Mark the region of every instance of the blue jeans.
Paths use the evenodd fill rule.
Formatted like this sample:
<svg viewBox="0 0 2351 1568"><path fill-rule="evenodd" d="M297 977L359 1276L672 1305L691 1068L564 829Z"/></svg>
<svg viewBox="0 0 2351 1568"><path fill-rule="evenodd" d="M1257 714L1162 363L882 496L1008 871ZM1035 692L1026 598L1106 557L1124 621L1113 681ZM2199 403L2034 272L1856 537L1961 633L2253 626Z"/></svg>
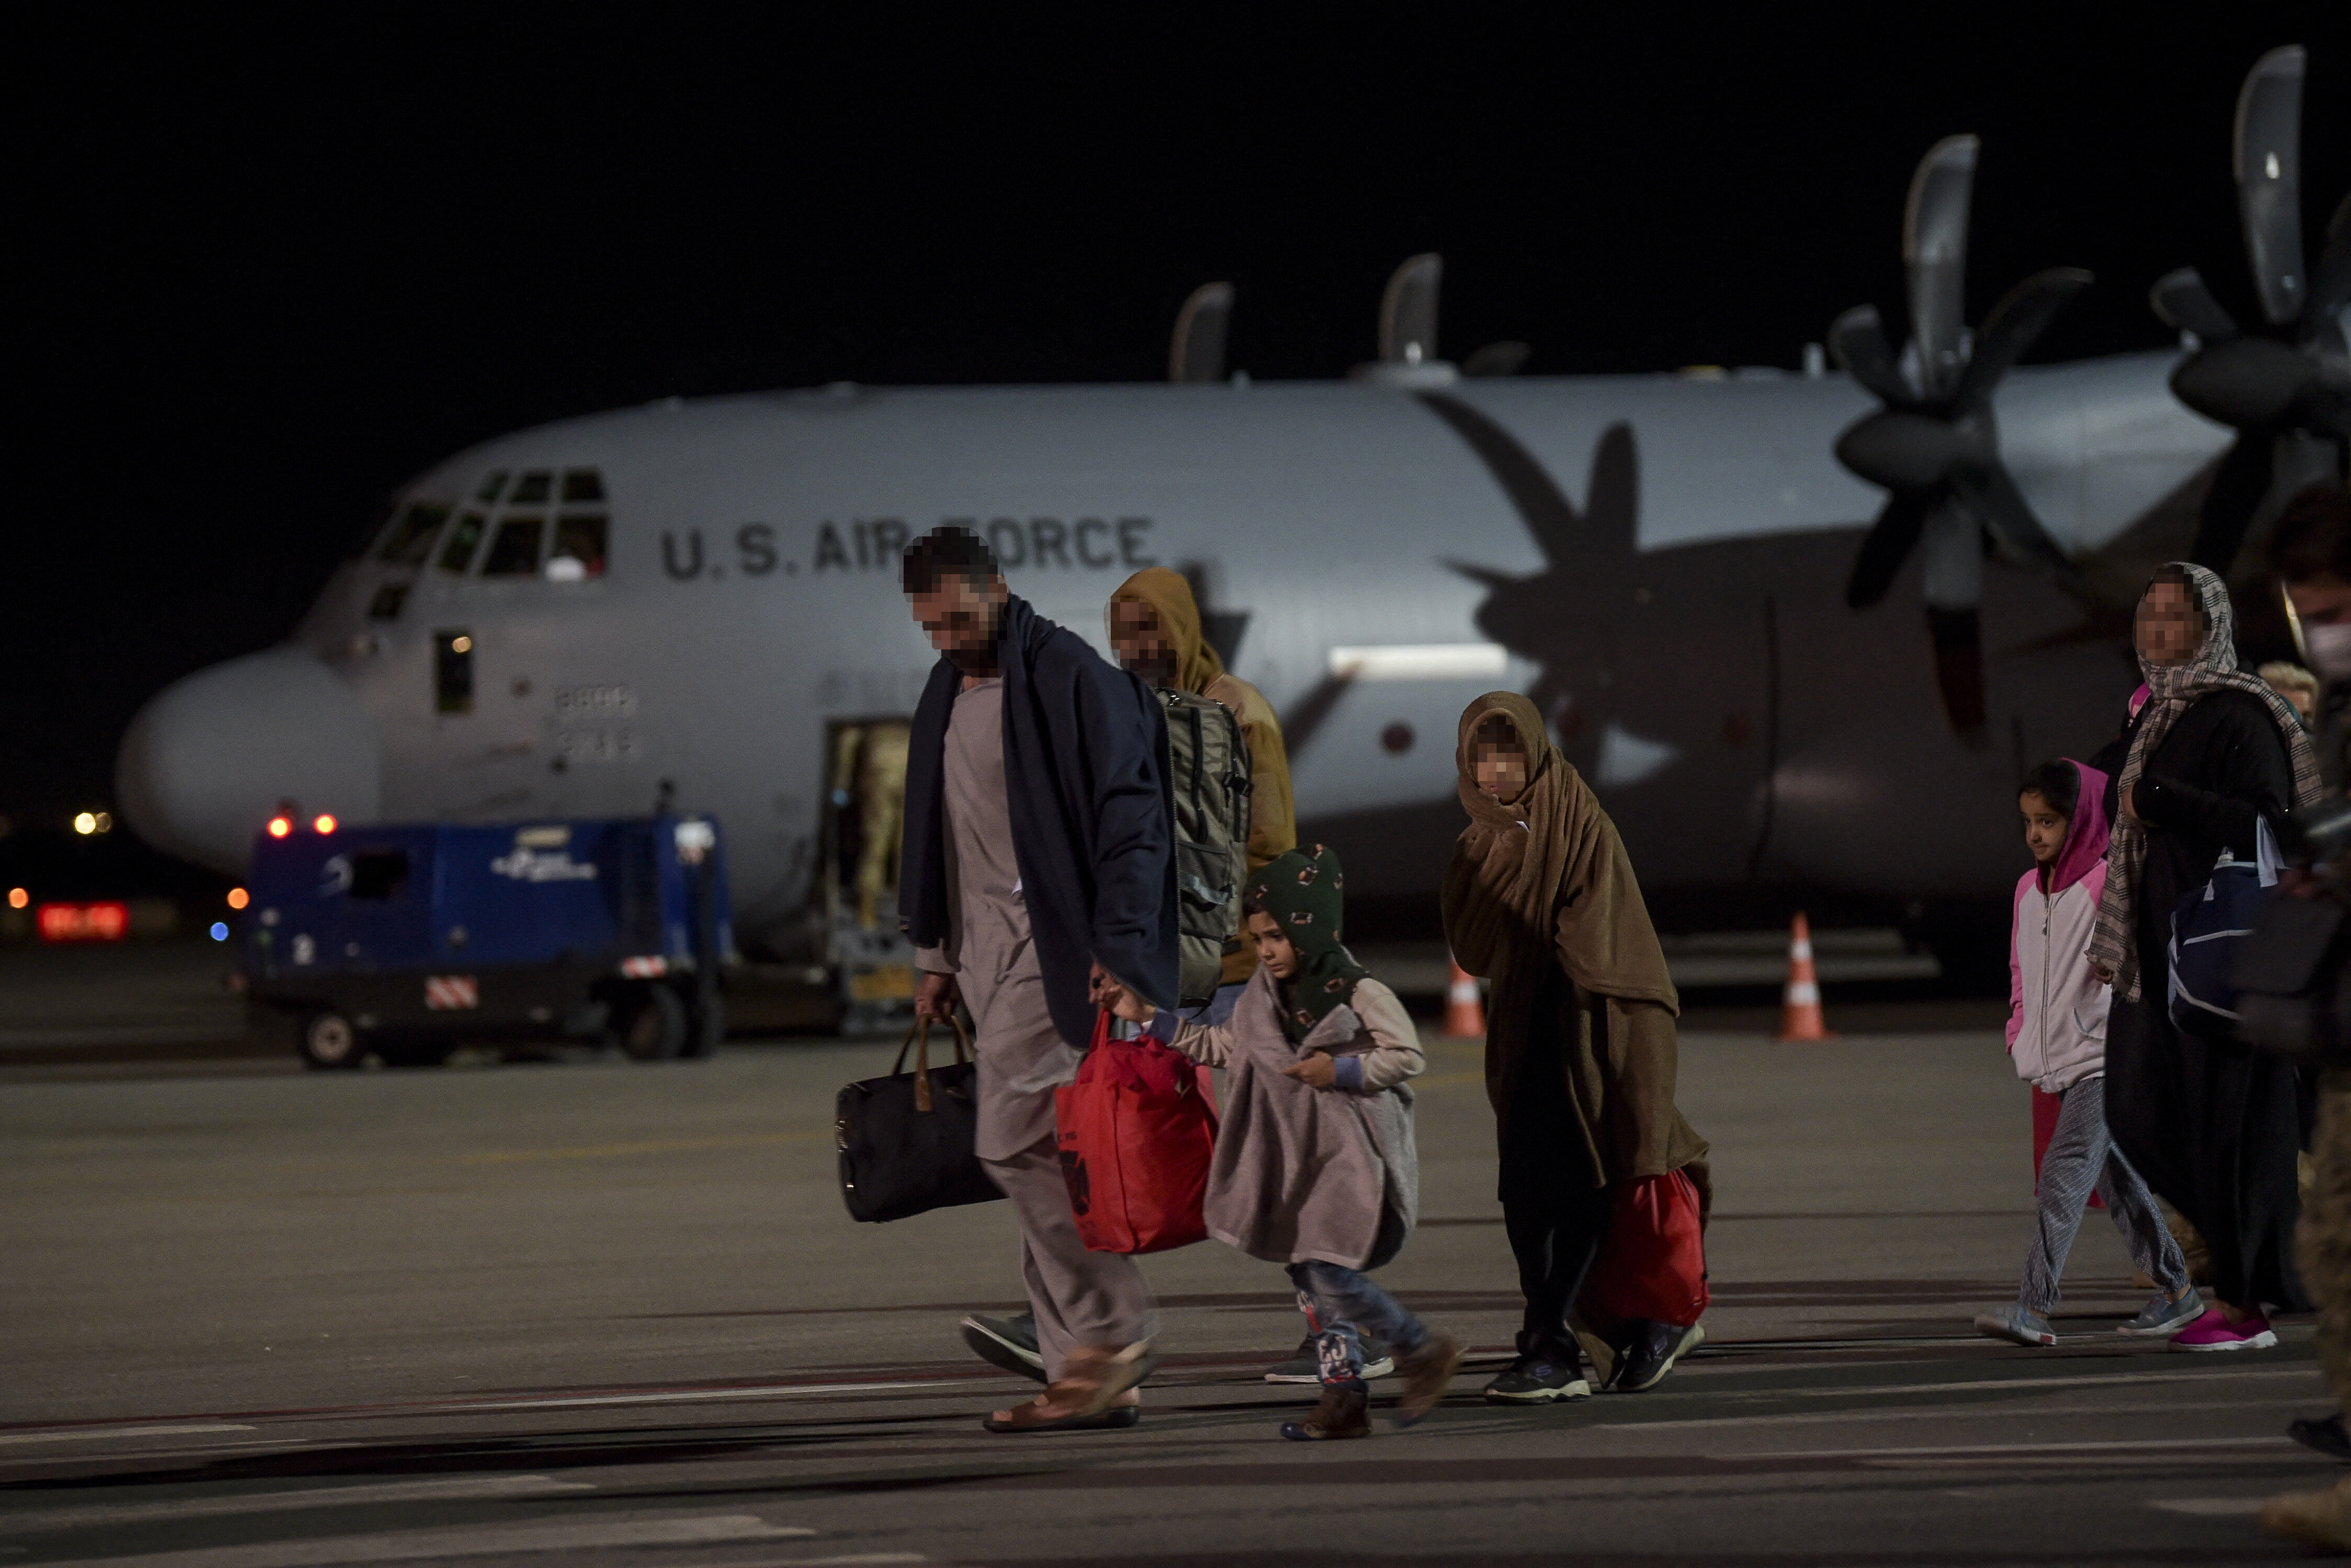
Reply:
<svg viewBox="0 0 2351 1568"><path fill-rule="evenodd" d="M1360 1334L1368 1332L1397 1352L1410 1352L1430 1337L1425 1324L1364 1272L1320 1260L1289 1264L1286 1270L1295 1288L1300 1309L1315 1330L1318 1369L1322 1385L1360 1384L1364 1364Z"/></svg>

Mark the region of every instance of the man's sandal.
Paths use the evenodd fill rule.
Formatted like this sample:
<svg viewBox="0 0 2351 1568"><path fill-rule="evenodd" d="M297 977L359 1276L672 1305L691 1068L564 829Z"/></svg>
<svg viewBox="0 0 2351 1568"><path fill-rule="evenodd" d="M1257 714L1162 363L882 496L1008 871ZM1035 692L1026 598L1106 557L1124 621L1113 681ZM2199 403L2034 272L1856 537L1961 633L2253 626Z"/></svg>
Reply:
<svg viewBox="0 0 2351 1568"><path fill-rule="evenodd" d="M1122 1348L1081 1345L1067 1355L1061 1377L1051 1383L1042 1396L1026 1404L995 1413L981 1423L990 1432L1013 1433L1119 1428L1134 1426L1139 1419L1139 1404L1119 1403L1152 1369L1148 1341L1139 1341Z"/></svg>

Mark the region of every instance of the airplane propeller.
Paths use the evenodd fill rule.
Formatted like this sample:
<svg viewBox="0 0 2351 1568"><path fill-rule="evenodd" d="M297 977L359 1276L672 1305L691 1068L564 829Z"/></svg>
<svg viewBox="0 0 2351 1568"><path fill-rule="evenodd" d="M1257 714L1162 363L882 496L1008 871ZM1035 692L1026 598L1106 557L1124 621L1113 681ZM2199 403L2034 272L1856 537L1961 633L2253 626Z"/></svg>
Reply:
<svg viewBox="0 0 2351 1568"><path fill-rule="evenodd" d="M2036 517L2001 459L1991 397L2000 380L2091 277L2076 268L2053 268L2026 278L1995 306L1973 341L1962 325L1965 248L1978 139L1964 135L1944 139L1922 159L1910 186L1903 230L1912 338L1897 358L1874 306L1860 306L1837 318L1828 343L1842 366L1885 405L1843 432L1834 447L1839 461L1858 476L1890 492L1855 558L1845 592L1849 606L1861 610L1880 602L1910 554L1921 554L1928 621L1947 718L1962 737L1980 741L1986 719L1979 606L1985 542L2070 580L2075 569Z"/></svg>
<svg viewBox="0 0 2351 1568"><path fill-rule="evenodd" d="M2234 170L2247 256L2265 327L2246 332L2215 299L2193 267L2174 271L2154 284L2149 301L2158 318L2199 341L2172 374L2171 387L2183 404L2236 432L2203 500L2191 559L2225 577L2277 479L2276 458L2282 439L2310 438L2334 444L2332 469L2342 472L2351 435L2351 362L2339 316L2351 297L2351 196L2335 208L2316 272L2306 277L2299 204L2299 132L2305 56L2300 46L2269 51L2253 66L2240 93L2234 131Z"/></svg>
<svg viewBox="0 0 2351 1568"><path fill-rule="evenodd" d="M1171 334L1169 370L1169 382L1181 384L1214 383L1224 380L1227 342L1236 290L1229 282L1202 284L1190 294L1180 309Z"/></svg>

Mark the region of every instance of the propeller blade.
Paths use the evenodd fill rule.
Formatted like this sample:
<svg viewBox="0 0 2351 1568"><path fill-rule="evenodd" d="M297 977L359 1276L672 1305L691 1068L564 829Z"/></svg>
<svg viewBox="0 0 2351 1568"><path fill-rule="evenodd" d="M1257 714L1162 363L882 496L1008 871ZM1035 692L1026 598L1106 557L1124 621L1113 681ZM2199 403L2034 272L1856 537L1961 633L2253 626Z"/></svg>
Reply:
<svg viewBox="0 0 2351 1568"><path fill-rule="evenodd" d="M1972 745L1980 745L1987 716L1980 615L1977 608L1940 609L1929 606L1925 613L1935 660L1937 680L1948 720L1955 732Z"/></svg>
<svg viewBox="0 0 2351 1568"><path fill-rule="evenodd" d="M2298 148L2305 55L2301 46L2285 46L2264 54L2247 77L2239 99L2235 127L2234 162L2242 225L2250 266L2264 314L2272 325L2283 326L2300 318L2305 288L2299 209Z"/></svg>
<svg viewBox="0 0 2351 1568"><path fill-rule="evenodd" d="M1517 374L1530 357L1531 350L1528 344L1512 340L1486 344L1475 350L1462 362L1462 375L1470 378L1506 377Z"/></svg>
<svg viewBox="0 0 2351 1568"><path fill-rule="evenodd" d="M1898 404L1913 402L1913 394L1901 375L1896 359L1886 337L1878 311L1874 306L1865 305L1849 309L1835 319L1827 335L1828 347L1841 367L1883 402Z"/></svg>
<svg viewBox="0 0 2351 1568"><path fill-rule="evenodd" d="M1862 544L1850 575L1845 596L1849 608L1865 609L1882 601L1919 538L1928 516L1938 501L1935 493L1906 491L1890 495Z"/></svg>
<svg viewBox="0 0 2351 1568"><path fill-rule="evenodd" d="M2272 430L2257 429L2241 432L2221 460L2205 494L2190 559L2226 578L2271 484L2275 438Z"/></svg>
<svg viewBox="0 0 2351 1568"><path fill-rule="evenodd" d="M1979 333L1959 381L1957 400L1962 408L1989 398L1993 387L2076 294L2092 283L2092 274L2077 268L2059 267L2043 270L2017 285L1995 305Z"/></svg>
<svg viewBox="0 0 2351 1568"><path fill-rule="evenodd" d="M1216 281L1195 289L1179 310L1171 337L1169 381L1177 383L1210 383L1223 381L1228 331L1236 293L1232 284Z"/></svg>
<svg viewBox="0 0 2351 1568"><path fill-rule="evenodd" d="M2215 342L2237 336L2238 326L2212 296L2195 267L2184 267L2164 276L2150 288L2149 304L2160 319L2176 329L2189 332L2205 342Z"/></svg>
<svg viewBox="0 0 2351 1568"><path fill-rule="evenodd" d="M2076 577L2076 568L2041 523L2005 467L1996 465L1984 469L1963 469L1952 475L1953 488L1979 522L2014 556L2049 570L2064 581Z"/></svg>
<svg viewBox="0 0 2351 1568"><path fill-rule="evenodd" d="M2311 298L2306 315L2315 326L2329 323L2351 300L2351 194L2347 194L2337 206L2328 225L2325 246L2319 264L2314 270Z"/></svg>
<svg viewBox="0 0 2351 1568"><path fill-rule="evenodd" d="M1437 310L1442 270L1442 256L1433 253L1412 256L1396 267L1384 290L1380 313L1378 348L1380 361L1392 363L1417 363L1437 359Z"/></svg>
<svg viewBox="0 0 2351 1568"><path fill-rule="evenodd" d="M1922 394L1936 400L1958 380L1964 305L1964 275L1970 199L1980 142L1971 134L1946 138L1930 150L1917 169L1908 194L1904 224L1904 258L1908 276L1911 334L1918 350Z"/></svg>

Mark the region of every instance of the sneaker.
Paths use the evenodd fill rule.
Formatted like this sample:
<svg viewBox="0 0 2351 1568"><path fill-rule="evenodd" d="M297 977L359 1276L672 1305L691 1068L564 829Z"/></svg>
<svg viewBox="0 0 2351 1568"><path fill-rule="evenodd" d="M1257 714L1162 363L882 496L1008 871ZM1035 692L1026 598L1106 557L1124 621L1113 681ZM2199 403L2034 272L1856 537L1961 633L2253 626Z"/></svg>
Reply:
<svg viewBox="0 0 2351 1568"><path fill-rule="evenodd" d="M2158 1292L2132 1320L2117 1328L2116 1332L2126 1335L2147 1337L2168 1336L2178 1332L2201 1316L2205 1309L2199 1291L2191 1285L2176 1302Z"/></svg>
<svg viewBox="0 0 2351 1568"><path fill-rule="evenodd" d="M1315 1334L1308 1333L1291 1357L1264 1373L1264 1382L1278 1384L1318 1385L1321 1381ZM1394 1375L1396 1364L1389 1349L1369 1335L1358 1335L1365 1363L1360 1375L1366 1381Z"/></svg>
<svg viewBox="0 0 2351 1568"><path fill-rule="evenodd" d="M1368 1394L1362 1381L1351 1384L1325 1385L1315 1410L1302 1421L1283 1422L1278 1430L1282 1437L1294 1441L1312 1441L1367 1437L1373 1434L1368 1416Z"/></svg>
<svg viewBox="0 0 2351 1568"><path fill-rule="evenodd" d="M2351 1462L2351 1430L2346 1430L2345 1413L2337 1412L2325 1416L2299 1418L2288 1423L2287 1435L2297 1443L2338 1461Z"/></svg>
<svg viewBox="0 0 2351 1568"><path fill-rule="evenodd" d="M1977 1315L1973 1324L1980 1333L2032 1347L2054 1346L2058 1338L2044 1317L2018 1304L2011 1304L1993 1312Z"/></svg>
<svg viewBox="0 0 2351 1568"><path fill-rule="evenodd" d="M1590 1385L1580 1375L1580 1365L1573 1352L1521 1354L1510 1366L1486 1385L1483 1393L1487 1402L1501 1404L1538 1404L1571 1401L1590 1397Z"/></svg>
<svg viewBox="0 0 2351 1568"><path fill-rule="evenodd" d="M1620 1393L1647 1391L1664 1379L1678 1360L1705 1339L1705 1331L1698 1324L1680 1325L1651 1321L1642 1323L1615 1366L1615 1376L1604 1385L1611 1391Z"/></svg>
<svg viewBox="0 0 2351 1568"><path fill-rule="evenodd" d="M2210 1309L2169 1339L2172 1350L2197 1352L2239 1351L2273 1347L2279 1343L2265 1317L2256 1312L2235 1325L2229 1323L2219 1307Z"/></svg>
<svg viewBox="0 0 2351 1568"><path fill-rule="evenodd" d="M976 1314L966 1317L960 1324L962 1337L968 1347L982 1359L1001 1369L1046 1384L1049 1380L1038 1344L1033 1314L1023 1314L1008 1320Z"/></svg>

